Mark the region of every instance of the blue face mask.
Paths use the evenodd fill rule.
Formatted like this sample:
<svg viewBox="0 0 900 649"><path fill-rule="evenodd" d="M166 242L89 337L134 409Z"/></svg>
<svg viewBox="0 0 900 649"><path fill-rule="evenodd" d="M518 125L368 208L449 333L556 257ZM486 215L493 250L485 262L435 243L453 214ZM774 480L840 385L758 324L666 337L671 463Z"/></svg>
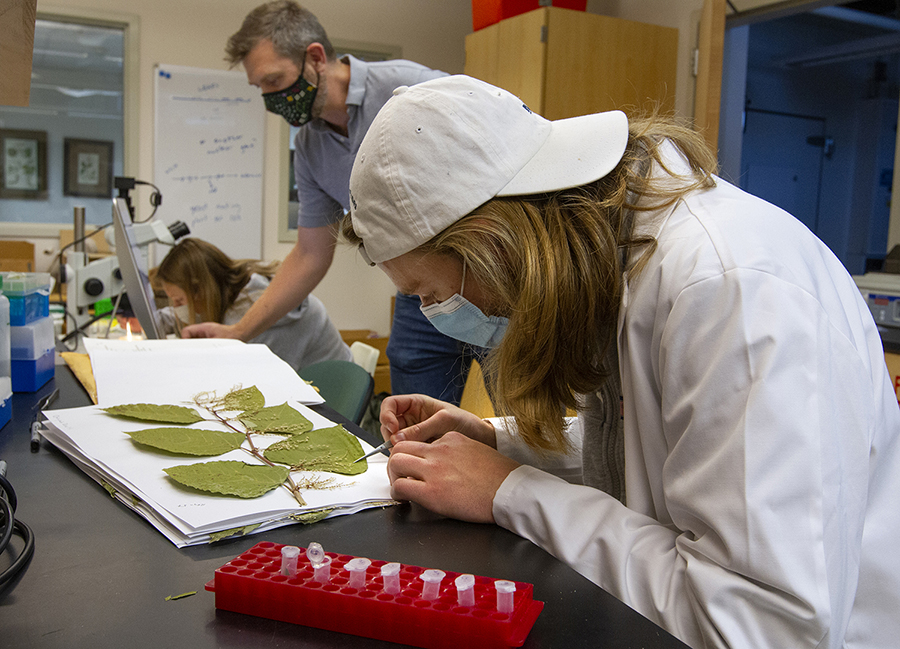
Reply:
<svg viewBox="0 0 900 649"><path fill-rule="evenodd" d="M462 285L459 293L442 302L426 306L419 306L422 312L436 329L450 337L476 346L491 348L498 346L507 328L509 322L507 318L495 316L487 316L477 307L462 296L465 277L465 266L464 264Z"/></svg>

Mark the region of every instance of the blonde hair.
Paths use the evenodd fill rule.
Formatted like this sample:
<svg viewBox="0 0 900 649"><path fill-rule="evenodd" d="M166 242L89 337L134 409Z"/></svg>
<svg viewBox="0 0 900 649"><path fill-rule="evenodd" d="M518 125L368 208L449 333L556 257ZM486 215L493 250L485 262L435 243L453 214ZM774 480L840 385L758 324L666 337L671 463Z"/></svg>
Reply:
<svg viewBox="0 0 900 649"><path fill-rule="evenodd" d="M292 0L274 0L258 6L246 16L239 31L230 37L226 46L226 61L233 67L242 62L253 48L262 40L270 40L277 55L291 59L298 67L302 65L304 55L308 46L315 42L322 45L328 60L335 60L336 53L325 31L314 14Z"/></svg>
<svg viewBox="0 0 900 649"><path fill-rule="evenodd" d="M635 221L640 215L670 207L689 191L714 186L715 157L699 135L667 118L655 116L630 120L628 145L621 161L609 175L590 184L549 194L491 199L418 248L421 252L453 255L465 261L468 276L474 277L486 295L491 296L491 312L510 316L510 324L499 346L487 358L483 367L491 385L496 412L515 417L522 440L534 448L552 451L565 449L564 409L578 407L578 395L596 390L606 377L602 362L615 337L626 267L632 275L638 273L657 246L653 236L636 234ZM691 175L675 183L660 154L660 146L669 140L681 151L691 168ZM343 223L343 235L352 243L359 243L348 217ZM662 178L650 175L654 162L665 172Z"/></svg>
<svg viewBox="0 0 900 649"><path fill-rule="evenodd" d="M234 260L212 244L196 238L186 238L173 247L155 270L154 281L175 285L185 292L192 320L194 313L201 312L207 321L222 322L227 311L235 301L254 273L271 278L279 266L279 262L267 263L249 259Z"/></svg>

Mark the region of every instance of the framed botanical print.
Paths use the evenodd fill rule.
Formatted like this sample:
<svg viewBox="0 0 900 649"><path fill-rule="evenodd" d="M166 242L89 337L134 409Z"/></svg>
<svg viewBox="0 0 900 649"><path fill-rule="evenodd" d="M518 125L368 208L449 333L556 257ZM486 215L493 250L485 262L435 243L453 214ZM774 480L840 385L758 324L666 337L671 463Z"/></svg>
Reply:
<svg viewBox="0 0 900 649"><path fill-rule="evenodd" d="M0 129L0 199L47 199L47 133L43 131Z"/></svg>
<svg viewBox="0 0 900 649"><path fill-rule="evenodd" d="M107 198L111 198L113 193L113 142L64 138L64 179L63 194L69 196Z"/></svg>

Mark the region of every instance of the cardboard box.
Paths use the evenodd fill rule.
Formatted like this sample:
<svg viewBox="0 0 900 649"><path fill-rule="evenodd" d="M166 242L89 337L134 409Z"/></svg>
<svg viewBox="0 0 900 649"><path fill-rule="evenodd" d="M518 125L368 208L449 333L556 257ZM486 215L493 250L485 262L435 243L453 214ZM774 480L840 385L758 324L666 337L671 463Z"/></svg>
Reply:
<svg viewBox="0 0 900 649"><path fill-rule="evenodd" d="M543 7L551 6L582 11L586 10L587 0L546 0L472 0L473 31L476 31L508 18Z"/></svg>
<svg viewBox="0 0 900 649"><path fill-rule="evenodd" d="M106 234L104 230L90 228L86 228L86 234L85 247L88 263L96 260L115 255L106 239ZM65 248L67 253L74 250L74 247L68 247L74 240L74 229L61 229L59 239L60 250Z"/></svg>
<svg viewBox="0 0 900 649"><path fill-rule="evenodd" d="M358 341L376 348L380 352L377 364L379 366L390 364L386 354L386 349L389 339L387 336L378 336L377 333L369 330L341 330L340 334L344 342L349 346L354 342Z"/></svg>
<svg viewBox="0 0 900 649"><path fill-rule="evenodd" d="M35 247L33 243L25 241L0 241L0 272L34 272L35 258Z"/></svg>
<svg viewBox="0 0 900 649"><path fill-rule="evenodd" d="M377 395L383 392L390 394L391 393L390 372L390 366L385 361L385 364L379 364L376 368L374 376L374 383L373 394Z"/></svg>

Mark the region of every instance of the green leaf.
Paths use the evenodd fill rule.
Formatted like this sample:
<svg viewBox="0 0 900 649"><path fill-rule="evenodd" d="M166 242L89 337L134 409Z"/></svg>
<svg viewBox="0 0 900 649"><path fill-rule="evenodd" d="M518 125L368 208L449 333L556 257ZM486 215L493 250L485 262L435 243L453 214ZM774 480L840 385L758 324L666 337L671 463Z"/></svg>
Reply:
<svg viewBox="0 0 900 649"><path fill-rule="evenodd" d="M270 461L309 471L323 471L348 475L356 475L367 471L367 461L353 462L364 454L359 440L340 426L315 430L303 434L295 435L271 445L264 451L264 456Z"/></svg>
<svg viewBox="0 0 900 649"><path fill-rule="evenodd" d="M262 409L265 405L265 399L263 395L254 385L250 387L231 391L227 394L215 404L217 408L230 411L256 411Z"/></svg>
<svg viewBox="0 0 900 649"><path fill-rule="evenodd" d="M191 424L204 420L195 410L186 407L171 405L159 405L143 403L135 403L103 408L107 414L145 421L161 423L170 423Z"/></svg>
<svg viewBox="0 0 900 649"><path fill-rule="evenodd" d="M187 428L169 427L162 427L137 431L128 433L136 443L179 454L199 456L216 456L239 448L246 437L241 433Z"/></svg>
<svg viewBox="0 0 900 649"><path fill-rule="evenodd" d="M238 419L251 431L261 433L294 434L303 433L312 429L313 424L297 410L285 403L277 406L267 407L252 413L245 413Z"/></svg>
<svg viewBox="0 0 900 649"><path fill-rule="evenodd" d="M210 544L232 536L243 536L252 532L260 527L261 523L257 523L242 527L225 530L213 533L211 533L209 542Z"/></svg>
<svg viewBox="0 0 900 649"><path fill-rule="evenodd" d="M273 467L266 465L253 465L237 461L215 461L210 462L164 468L164 471L174 480L186 486L213 493L238 496L244 498L254 498L262 495L280 485L287 479L289 472L287 467Z"/></svg>
<svg viewBox="0 0 900 649"><path fill-rule="evenodd" d="M323 509L313 510L297 514L291 515L292 519L303 524L312 524L320 521L328 517L328 516L335 508L325 508Z"/></svg>
<svg viewBox="0 0 900 649"><path fill-rule="evenodd" d="M172 601L192 596L197 594L197 591L193 591L175 595L166 596L165 601Z"/></svg>

